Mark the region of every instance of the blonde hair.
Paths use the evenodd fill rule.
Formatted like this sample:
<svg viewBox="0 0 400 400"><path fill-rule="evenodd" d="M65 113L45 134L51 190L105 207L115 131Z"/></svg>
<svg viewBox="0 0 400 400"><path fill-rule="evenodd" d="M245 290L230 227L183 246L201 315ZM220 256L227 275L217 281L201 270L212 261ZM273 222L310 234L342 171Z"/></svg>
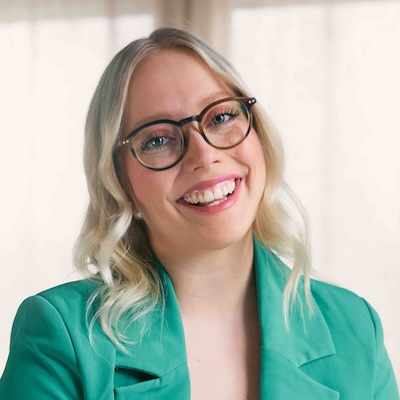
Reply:
<svg viewBox="0 0 400 400"><path fill-rule="evenodd" d="M128 325L148 314L163 300L163 284L156 268L155 258L148 240L144 223L133 219L127 186L124 182L124 175L118 164L116 149L122 126L129 84L133 72L139 63L151 54L162 49L178 49L198 57L226 82L241 96L250 96L236 71L227 61L195 36L181 30L165 28L154 31L149 37L134 41L118 53L107 67L96 89L89 108L85 129L84 164L90 200L82 230L75 247L75 263L78 270L88 277L99 281L99 288L93 293L87 309L96 311L93 315L89 314L91 327L98 319L102 328L112 341L119 346L126 340L120 317L128 315ZM287 282L284 295L285 320L297 296L299 283L304 275L304 289L308 303L310 298L309 280L310 268L307 228L302 207L283 180L284 160L280 139L274 132L269 121L258 105L254 107L254 127L263 145L267 176L265 191L253 227L254 234L269 250L292 262L292 270ZM300 219L293 218L293 210L297 210ZM96 308L91 307L96 301Z"/></svg>

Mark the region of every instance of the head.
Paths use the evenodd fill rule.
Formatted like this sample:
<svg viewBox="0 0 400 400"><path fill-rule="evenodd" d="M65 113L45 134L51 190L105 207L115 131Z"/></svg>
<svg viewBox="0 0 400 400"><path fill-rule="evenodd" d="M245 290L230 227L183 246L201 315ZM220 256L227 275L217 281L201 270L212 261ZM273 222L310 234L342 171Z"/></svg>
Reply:
<svg viewBox="0 0 400 400"><path fill-rule="evenodd" d="M139 164L127 150L120 147L121 142L140 119L130 103L135 102L135 86L139 75L143 77L143 68L164 54L182 54L186 60L192 60L208 71L229 96L251 97L237 73L225 59L196 37L184 31L166 28L154 31L149 37L134 41L117 54L104 72L92 100L87 117L84 158L90 199L86 220L77 247L77 263L80 270L88 271L88 264L94 264L107 288L147 281L142 290L144 299L154 292L156 276L150 262L153 256L152 241L152 226L147 226L148 211L143 209L135 184L138 175L129 173L129 169ZM261 145L264 172L257 177L263 181L260 196L252 220L252 230L264 244L278 251L290 244L288 250L283 251L284 255L295 256L296 251L293 238L285 234L286 227L280 223L288 217L279 199L283 186L283 159L280 141L260 107L256 104L252 109L252 131ZM194 139L190 138L187 153L170 171L182 170L186 158L190 157L189 153ZM164 172L146 170L140 166L150 177L160 177ZM197 109L185 115L177 115L176 119L188 117L202 111ZM137 220L132 216L139 211L144 213L144 220ZM236 147L244 146L249 139Z"/></svg>

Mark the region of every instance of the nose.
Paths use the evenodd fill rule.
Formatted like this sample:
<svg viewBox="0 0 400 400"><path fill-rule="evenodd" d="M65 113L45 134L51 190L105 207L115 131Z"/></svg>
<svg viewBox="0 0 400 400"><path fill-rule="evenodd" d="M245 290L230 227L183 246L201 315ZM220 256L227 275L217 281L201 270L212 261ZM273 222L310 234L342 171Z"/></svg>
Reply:
<svg viewBox="0 0 400 400"><path fill-rule="evenodd" d="M197 123L190 123L185 128L187 135L187 149L182 161L182 166L185 171L193 171L202 168L209 168L211 165L220 161L220 157L222 150L217 149L208 144L202 136Z"/></svg>

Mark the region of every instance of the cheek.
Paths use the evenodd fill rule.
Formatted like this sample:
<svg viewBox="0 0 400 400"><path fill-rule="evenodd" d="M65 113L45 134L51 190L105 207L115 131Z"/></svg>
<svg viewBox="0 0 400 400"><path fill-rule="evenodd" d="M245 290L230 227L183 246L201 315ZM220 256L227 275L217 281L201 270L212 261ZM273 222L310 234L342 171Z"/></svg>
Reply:
<svg viewBox="0 0 400 400"><path fill-rule="evenodd" d="M142 171L138 168L128 170L128 178L130 187L135 201L141 202L146 200L151 192L152 192L151 187L153 186L152 182L151 177L147 176L146 171Z"/></svg>
<svg viewBox="0 0 400 400"><path fill-rule="evenodd" d="M169 171L153 171L146 168L139 164L140 165L132 165L128 171L128 178L131 189L133 195L133 199L142 210L149 210L153 208L160 208L165 207L165 202L167 202L170 196L172 185L174 181L174 176Z"/></svg>
<svg viewBox="0 0 400 400"><path fill-rule="evenodd" d="M123 154L121 161L121 166L123 170L123 184L126 191L131 196L133 201L139 200L146 191L147 185L145 183L149 181L149 177L146 176L148 170L140 165L134 157L128 151Z"/></svg>

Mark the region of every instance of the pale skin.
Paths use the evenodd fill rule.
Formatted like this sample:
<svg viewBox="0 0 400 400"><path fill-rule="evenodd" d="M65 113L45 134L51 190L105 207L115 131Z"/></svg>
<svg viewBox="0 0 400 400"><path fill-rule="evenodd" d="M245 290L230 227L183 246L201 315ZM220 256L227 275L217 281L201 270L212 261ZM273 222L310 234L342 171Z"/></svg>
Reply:
<svg viewBox="0 0 400 400"><path fill-rule="evenodd" d="M152 171L144 167L135 159L126 147L122 153L122 160L131 189L135 212L140 211L147 226L152 247L171 277L182 314L191 385L191 400L230 400L259 399L260 339L256 287L253 264L252 226L265 185L265 162L257 134L253 129L246 140L236 147L228 150L220 150L210 147L199 134L197 123L190 123L186 128L190 133L188 149L183 159L172 168L164 171ZM151 55L135 70L130 87L124 129L125 136L142 124L160 118L180 119L197 114L211 102L235 94L229 86L194 57L176 50L163 50ZM196 187L208 187L232 179L236 182L235 192L224 205L200 211L198 207L178 201L186 193Z"/></svg>

